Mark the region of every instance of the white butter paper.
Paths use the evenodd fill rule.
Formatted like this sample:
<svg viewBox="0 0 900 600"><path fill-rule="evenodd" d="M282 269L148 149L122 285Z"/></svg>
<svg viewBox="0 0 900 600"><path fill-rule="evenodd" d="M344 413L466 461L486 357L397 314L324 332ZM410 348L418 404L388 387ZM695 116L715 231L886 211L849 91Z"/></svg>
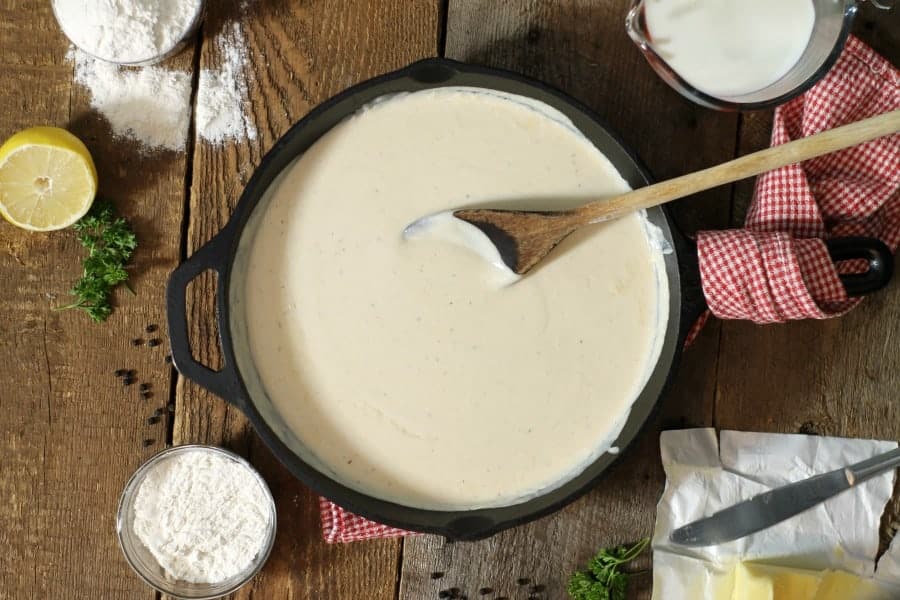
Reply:
<svg viewBox="0 0 900 600"><path fill-rule="evenodd" d="M683 547L669 542L669 534L676 528L772 488L855 463L898 447L896 442L834 438L814 436L723 431L718 440L714 429L692 429L663 432L661 436L661 456L667 480L666 487L657 509L657 519L653 539L653 600L719 600L730 597L732 569L738 560L752 560L792 567L818 570L835 568L865 576L873 576L881 515L893 491L894 472L886 473L775 526L745 538L720 545L698 548ZM881 561L876 576L880 581L900 585L900 542L896 539Z"/></svg>
<svg viewBox="0 0 900 600"><path fill-rule="evenodd" d="M893 589L897 592L896 597L900 598L900 532L893 539L891 545L887 551L879 560L875 574L875 578L886 584L891 584Z"/></svg>

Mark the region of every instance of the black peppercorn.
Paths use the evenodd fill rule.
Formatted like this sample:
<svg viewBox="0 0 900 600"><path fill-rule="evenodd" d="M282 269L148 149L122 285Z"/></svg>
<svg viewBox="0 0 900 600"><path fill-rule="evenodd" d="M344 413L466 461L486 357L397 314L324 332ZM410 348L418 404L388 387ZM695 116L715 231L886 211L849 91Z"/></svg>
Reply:
<svg viewBox="0 0 900 600"><path fill-rule="evenodd" d="M129 386L133 384L134 382L134 378L129 375L127 375L123 378L122 382L124 386Z"/></svg>
<svg viewBox="0 0 900 600"><path fill-rule="evenodd" d="M155 440L151 439L144 439L143 441L143 445L144 447L148 447L154 444L155 442Z"/></svg>
<svg viewBox="0 0 900 600"><path fill-rule="evenodd" d="M155 324L148 324L145 329L146 333L151 333L155 332L158 328L159 327Z"/></svg>
<svg viewBox="0 0 900 600"><path fill-rule="evenodd" d="M141 383L139 387L139 389L141 392L148 391L150 388L150 384L146 383Z"/></svg>
<svg viewBox="0 0 900 600"><path fill-rule="evenodd" d="M451 593L447 590L441 590L438 594L438 598L446 599L451 597Z"/></svg>
<svg viewBox="0 0 900 600"><path fill-rule="evenodd" d="M139 346L143 344L143 339L139 338L136 338L131 341L131 345L137 347L135 346Z"/></svg>
<svg viewBox="0 0 900 600"><path fill-rule="evenodd" d="M443 574L445 573L436 571L431 573L431 579L435 580L441 578L445 575Z"/></svg>
<svg viewBox="0 0 900 600"><path fill-rule="evenodd" d="M487 595L492 593L493 589L489 587L483 587L479 589L479 594L482 595Z"/></svg>
<svg viewBox="0 0 900 600"><path fill-rule="evenodd" d="M153 347L159 346L161 344L161 340L157 338L153 338L148 341L148 346Z"/></svg>
<svg viewBox="0 0 900 600"><path fill-rule="evenodd" d="M158 423L161 419L157 416L152 416L147 419L147 423L148 425L152 425Z"/></svg>
<svg viewBox="0 0 900 600"><path fill-rule="evenodd" d="M171 364L172 362L172 357L170 354L165 356L165 361L167 364Z"/></svg>
<svg viewBox="0 0 900 600"><path fill-rule="evenodd" d="M517 584L521 586L527 585L531 582L529 578L523 578L525 577L517 579Z"/></svg>
<svg viewBox="0 0 900 600"><path fill-rule="evenodd" d="M128 374L128 371L124 369L117 369L114 373L115 377L119 378L123 377Z"/></svg>

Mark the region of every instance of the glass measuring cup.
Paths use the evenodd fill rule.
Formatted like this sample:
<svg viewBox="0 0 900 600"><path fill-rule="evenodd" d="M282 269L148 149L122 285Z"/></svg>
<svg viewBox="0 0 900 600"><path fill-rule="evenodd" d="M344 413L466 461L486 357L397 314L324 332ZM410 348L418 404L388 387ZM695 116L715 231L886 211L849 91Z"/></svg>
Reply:
<svg viewBox="0 0 900 600"><path fill-rule="evenodd" d="M801 57L786 74L773 83L761 89L746 93L719 97L708 94L694 87L669 65L654 48L652 36L648 29L645 14L645 6L648 0L634 0L626 18L626 28L631 38L640 49L648 62L660 77L681 94L696 103L709 108L728 111L757 110L777 106L803 93L815 84L833 65L842 51L858 8L856 0L811 0L814 6L815 18L812 35Z"/></svg>

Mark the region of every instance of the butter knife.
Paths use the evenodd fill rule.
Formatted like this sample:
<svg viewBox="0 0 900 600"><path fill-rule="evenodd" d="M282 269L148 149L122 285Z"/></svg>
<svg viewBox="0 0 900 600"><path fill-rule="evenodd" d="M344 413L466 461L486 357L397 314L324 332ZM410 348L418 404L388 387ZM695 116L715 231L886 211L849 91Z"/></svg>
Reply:
<svg viewBox="0 0 900 600"><path fill-rule="evenodd" d="M679 545L696 547L713 545L738 539L765 529L807 510L840 493L859 485L877 475L900 466L900 447L852 465L773 489L719 511L710 516L693 522L674 530L670 535L670 541Z"/></svg>

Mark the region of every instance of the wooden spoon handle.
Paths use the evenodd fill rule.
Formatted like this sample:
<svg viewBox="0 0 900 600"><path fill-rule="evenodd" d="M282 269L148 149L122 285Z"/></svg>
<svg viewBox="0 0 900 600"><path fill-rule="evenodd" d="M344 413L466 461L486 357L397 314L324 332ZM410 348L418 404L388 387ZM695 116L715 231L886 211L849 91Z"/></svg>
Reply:
<svg viewBox="0 0 900 600"><path fill-rule="evenodd" d="M579 221L598 222L618 217L632 211L659 205L719 186L840 150L900 131L900 109L895 111L829 130L801 139L753 153L710 168L638 189L611 199L592 202L582 206L576 211Z"/></svg>

